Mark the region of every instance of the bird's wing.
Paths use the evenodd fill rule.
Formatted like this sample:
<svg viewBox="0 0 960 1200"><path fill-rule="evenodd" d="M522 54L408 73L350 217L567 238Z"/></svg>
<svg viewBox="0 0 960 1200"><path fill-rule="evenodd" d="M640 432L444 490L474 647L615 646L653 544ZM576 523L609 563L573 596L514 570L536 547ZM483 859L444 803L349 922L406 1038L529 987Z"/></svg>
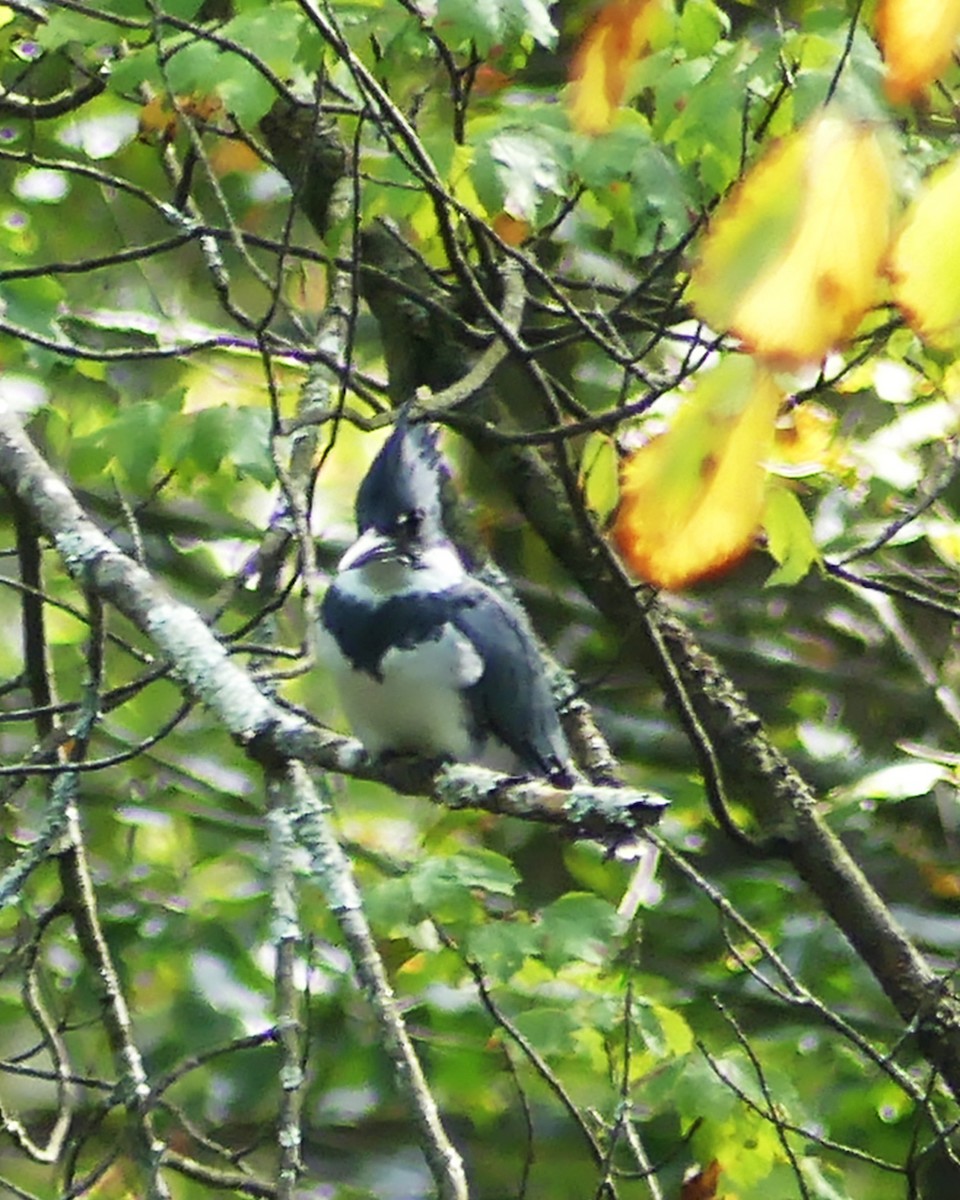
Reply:
<svg viewBox="0 0 960 1200"><path fill-rule="evenodd" d="M405 650L427 641L434 641L441 637L448 613L438 596L415 594L393 597L374 607L352 597L335 583L328 590L321 605L320 618L323 625L336 640L342 654L357 669L379 679L383 656L392 648Z"/></svg>
<svg viewBox="0 0 960 1200"><path fill-rule="evenodd" d="M465 692L478 728L492 730L496 737L514 752L527 770L548 776L568 775L570 771L570 754L559 720L538 650L520 619L498 593L476 580L471 579L456 589L458 600L451 621L476 646L484 663L483 675Z"/></svg>

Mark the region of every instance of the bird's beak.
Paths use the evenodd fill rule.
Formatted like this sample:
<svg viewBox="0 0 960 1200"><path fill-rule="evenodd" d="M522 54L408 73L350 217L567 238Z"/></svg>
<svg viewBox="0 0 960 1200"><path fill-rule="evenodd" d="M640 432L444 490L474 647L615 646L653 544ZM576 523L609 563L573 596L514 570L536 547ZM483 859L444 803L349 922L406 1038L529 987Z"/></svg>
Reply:
<svg viewBox="0 0 960 1200"><path fill-rule="evenodd" d="M338 564L338 571L341 572L360 567L374 561L398 561L404 557L395 540L373 529L368 529L357 540L343 555Z"/></svg>

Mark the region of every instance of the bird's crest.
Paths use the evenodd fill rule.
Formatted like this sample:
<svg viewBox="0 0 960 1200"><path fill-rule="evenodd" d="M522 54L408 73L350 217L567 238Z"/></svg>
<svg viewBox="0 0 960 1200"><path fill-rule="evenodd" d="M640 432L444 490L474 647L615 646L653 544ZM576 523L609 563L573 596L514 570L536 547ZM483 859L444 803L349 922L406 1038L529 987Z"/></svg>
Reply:
<svg viewBox="0 0 960 1200"><path fill-rule="evenodd" d="M405 515L417 509L427 521L442 525L441 488L448 472L438 446L438 429L427 425L410 425L406 412L402 412L391 433L374 460L358 490L355 508L358 529L362 531L372 528L387 532Z"/></svg>

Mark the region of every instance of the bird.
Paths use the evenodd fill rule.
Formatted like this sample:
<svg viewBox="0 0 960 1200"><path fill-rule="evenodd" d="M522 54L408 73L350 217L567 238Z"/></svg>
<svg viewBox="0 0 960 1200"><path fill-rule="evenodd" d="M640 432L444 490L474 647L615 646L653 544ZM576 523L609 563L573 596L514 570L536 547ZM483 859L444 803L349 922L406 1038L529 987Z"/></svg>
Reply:
<svg viewBox="0 0 960 1200"><path fill-rule="evenodd" d="M358 537L342 556L319 608L318 658L331 671L349 724L371 758L407 755L482 765L514 776L544 778L568 787L576 775L538 647L525 619L513 601L473 574L444 527L441 491L450 473L439 449L437 427L412 423L402 413L359 486L354 504Z"/></svg>

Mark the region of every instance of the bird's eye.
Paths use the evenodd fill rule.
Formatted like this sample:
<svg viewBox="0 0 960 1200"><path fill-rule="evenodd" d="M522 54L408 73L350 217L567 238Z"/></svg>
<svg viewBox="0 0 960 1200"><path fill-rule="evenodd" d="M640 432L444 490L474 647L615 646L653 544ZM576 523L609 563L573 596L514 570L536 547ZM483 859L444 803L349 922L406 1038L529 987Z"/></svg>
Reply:
<svg viewBox="0 0 960 1200"><path fill-rule="evenodd" d="M412 540L417 538L421 529L423 518L423 512L419 509L412 509L401 517L398 523L398 532L405 539Z"/></svg>

